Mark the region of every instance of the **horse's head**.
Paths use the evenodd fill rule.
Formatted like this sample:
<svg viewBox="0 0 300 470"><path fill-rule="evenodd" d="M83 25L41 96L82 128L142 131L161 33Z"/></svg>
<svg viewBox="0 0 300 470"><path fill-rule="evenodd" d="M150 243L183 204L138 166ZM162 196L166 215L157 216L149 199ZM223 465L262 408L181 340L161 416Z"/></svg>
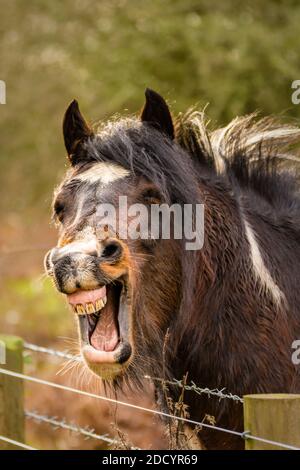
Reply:
<svg viewBox="0 0 300 470"><path fill-rule="evenodd" d="M47 254L45 260L46 271L53 277L57 289L66 295L69 303L78 317L82 354L89 367L96 373L104 378L113 378L120 375L126 370L133 373L139 365L146 364L150 365L157 349L158 360L162 361L162 339L176 316L182 299L182 267L181 240L162 236L160 223L155 224L150 234L151 208L163 204L168 207L175 202L179 207L196 200L196 187L190 161L174 141L174 131L170 112L164 100L154 92L147 90L145 106L139 119L125 119L111 122L96 133L88 126L80 112L76 101L72 102L66 112L63 127L65 143L71 167L62 183L55 192L53 207L60 234L58 245Z"/></svg>

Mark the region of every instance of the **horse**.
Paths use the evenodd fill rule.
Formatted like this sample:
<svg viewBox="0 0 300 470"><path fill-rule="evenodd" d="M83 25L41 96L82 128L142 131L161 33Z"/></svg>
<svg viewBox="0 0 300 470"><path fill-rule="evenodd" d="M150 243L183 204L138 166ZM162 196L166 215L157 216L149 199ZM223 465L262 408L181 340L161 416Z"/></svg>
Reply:
<svg viewBox="0 0 300 470"><path fill-rule="evenodd" d="M273 117L259 117L256 113L236 118L223 128L211 129L204 112L191 108L174 119L164 98L154 91L146 89L144 106L139 116L119 117L95 126L88 124L74 99L67 109L63 121L63 136L70 166L64 179L55 191L53 203L53 216L59 227L59 243L45 256L45 267L59 291L65 295L79 323L79 341L84 362L91 371L116 390L129 385L140 390L149 385L143 376L152 376L158 405L162 411L168 411L170 402L175 403L182 390L171 383L174 379L192 381L200 387L224 389L240 396L251 393L300 393L299 369L292 361L292 342L300 336L300 208L297 147L300 137L300 130L294 125L283 123ZM106 220L101 208L115 207L115 216L120 215L120 198L125 197L130 207L139 203L151 219L152 207L176 205L180 208L202 206L204 210L203 243L196 249L187 249L187 237L166 237L149 235L146 227L146 236L121 237L119 231L135 219L132 213L115 228L111 215ZM206 416L213 416L218 426L237 431L243 431L243 411L241 403L186 391L184 397L187 416L201 423ZM204 428L197 433L202 449L243 449L244 445L242 438Z"/></svg>

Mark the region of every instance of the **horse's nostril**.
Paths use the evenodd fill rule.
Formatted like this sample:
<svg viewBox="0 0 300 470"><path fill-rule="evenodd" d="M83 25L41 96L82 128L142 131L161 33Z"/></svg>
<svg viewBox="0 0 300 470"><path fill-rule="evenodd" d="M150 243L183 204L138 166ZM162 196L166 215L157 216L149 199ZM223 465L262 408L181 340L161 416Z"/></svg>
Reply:
<svg viewBox="0 0 300 470"><path fill-rule="evenodd" d="M107 243L104 248L101 255L102 258L113 258L115 259L120 256L122 252L122 248L120 244L118 242L114 241Z"/></svg>

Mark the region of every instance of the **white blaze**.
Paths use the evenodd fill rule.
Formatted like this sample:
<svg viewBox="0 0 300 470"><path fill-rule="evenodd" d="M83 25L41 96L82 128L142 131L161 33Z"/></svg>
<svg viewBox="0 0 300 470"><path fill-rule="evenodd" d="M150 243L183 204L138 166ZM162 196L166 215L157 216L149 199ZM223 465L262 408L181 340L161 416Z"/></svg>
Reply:
<svg viewBox="0 0 300 470"><path fill-rule="evenodd" d="M95 164L90 168L82 173L72 177L81 180L79 181L84 181L92 183L99 181L105 185L124 177L128 176L130 174L128 170L118 165L110 163L100 162Z"/></svg>

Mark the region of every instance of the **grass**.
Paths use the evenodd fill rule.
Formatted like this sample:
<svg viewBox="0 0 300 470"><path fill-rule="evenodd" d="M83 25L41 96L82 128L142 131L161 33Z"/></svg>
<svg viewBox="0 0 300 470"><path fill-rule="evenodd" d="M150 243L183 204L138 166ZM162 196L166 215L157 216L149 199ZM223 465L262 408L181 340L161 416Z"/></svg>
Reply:
<svg viewBox="0 0 300 470"><path fill-rule="evenodd" d="M1 330L10 333L15 332L17 326L19 335L29 342L38 340L42 342L56 341L58 337L74 335L73 319L62 297L56 292L48 279L43 282L38 278L3 279L0 290L1 302Z"/></svg>

